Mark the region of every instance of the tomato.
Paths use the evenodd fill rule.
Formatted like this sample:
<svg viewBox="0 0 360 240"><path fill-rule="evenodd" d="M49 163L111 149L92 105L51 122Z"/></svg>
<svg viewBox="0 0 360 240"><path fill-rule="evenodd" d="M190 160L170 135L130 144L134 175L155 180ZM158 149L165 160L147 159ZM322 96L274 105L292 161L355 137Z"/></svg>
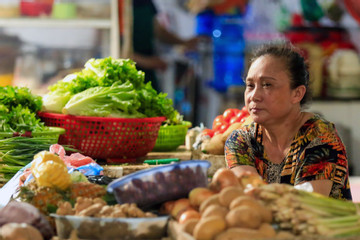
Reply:
<svg viewBox="0 0 360 240"><path fill-rule="evenodd" d="M221 130L216 131L214 132L214 136L219 134L223 134L219 131Z"/></svg>
<svg viewBox="0 0 360 240"><path fill-rule="evenodd" d="M220 133L224 133L228 128L230 125L229 123L225 123L220 127L220 131L219 129Z"/></svg>
<svg viewBox="0 0 360 240"><path fill-rule="evenodd" d="M203 135L206 135L210 137L211 139L214 135L215 131L211 129L204 129L202 132Z"/></svg>
<svg viewBox="0 0 360 240"><path fill-rule="evenodd" d="M241 118L240 118L236 116L235 115L232 119L231 117L230 124L230 125L237 122L240 122Z"/></svg>
<svg viewBox="0 0 360 240"><path fill-rule="evenodd" d="M214 120L213 122L212 129L215 131L220 129L221 125L225 122L223 118L223 115L218 115Z"/></svg>
<svg viewBox="0 0 360 240"><path fill-rule="evenodd" d="M213 125L213 126L212 130L216 132L216 131L220 130L220 129L224 122L222 121L220 122L219 120L217 123L216 121Z"/></svg>
<svg viewBox="0 0 360 240"><path fill-rule="evenodd" d="M239 108L232 108L230 109L233 110L234 114L235 112L235 115L242 110L238 109Z"/></svg>
<svg viewBox="0 0 360 240"><path fill-rule="evenodd" d="M241 111L235 116L239 118L239 120L240 120L249 115L249 114L246 109L244 112L243 110Z"/></svg>
<svg viewBox="0 0 360 240"><path fill-rule="evenodd" d="M234 109L228 108L230 109L226 109L223 114L223 118L225 122L229 123L231 118L235 116L236 114L236 113L235 109Z"/></svg>

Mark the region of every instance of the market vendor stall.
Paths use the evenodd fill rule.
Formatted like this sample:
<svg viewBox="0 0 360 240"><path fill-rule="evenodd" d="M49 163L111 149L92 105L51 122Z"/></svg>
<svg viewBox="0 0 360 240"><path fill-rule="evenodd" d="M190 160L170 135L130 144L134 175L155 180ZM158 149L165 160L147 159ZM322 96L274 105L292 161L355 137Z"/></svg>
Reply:
<svg viewBox="0 0 360 240"><path fill-rule="evenodd" d="M231 131L249 122L248 114L245 109L228 109L214 121L212 129L195 127L189 130L190 126L172 106L172 101L143 83L143 75L138 72L130 60L116 60L109 58L89 61L83 70L56 83L42 102L25 88L7 87L1 89L4 93L0 99L4 113L3 125L11 134L0 139L1 174L8 182L1 188L0 235L6 239L14 239L14 233L26 235L24 239L212 239L240 239L245 236L251 239L300 239L305 238L324 239L358 237L360 233L358 203L333 199L315 193L297 189L287 184L267 184L258 176L249 173L239 177L227 168L223 151L225 141ZM159 141L159 134L171 135L171 128L180 140L172 142L171 138ZM34 103L39 102L31 113L29 106ZM27 99L25 103L17 103L17 99ZM168 141L174 144L160 144ZM53 132L49 137L47 131Z"/></svg>

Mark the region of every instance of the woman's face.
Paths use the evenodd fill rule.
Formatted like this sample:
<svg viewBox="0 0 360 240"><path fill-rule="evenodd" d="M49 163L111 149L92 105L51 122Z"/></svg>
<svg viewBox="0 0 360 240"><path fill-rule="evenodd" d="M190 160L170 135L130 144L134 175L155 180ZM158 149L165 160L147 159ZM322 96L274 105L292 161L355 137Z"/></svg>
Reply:
<svg viewBox="0 0 360 240"><path fill-rule="evenodd" d="M255 60L250 67L246 80L245 103L250 114L254 121L260 124L269 124L281 122L281 120L285 118L294 107L296 103L299 107L299 102L295 96L296 95L295 90L291 90L290 85L290 78L285 66L281 59L268 55L264 55Z"/></svg>

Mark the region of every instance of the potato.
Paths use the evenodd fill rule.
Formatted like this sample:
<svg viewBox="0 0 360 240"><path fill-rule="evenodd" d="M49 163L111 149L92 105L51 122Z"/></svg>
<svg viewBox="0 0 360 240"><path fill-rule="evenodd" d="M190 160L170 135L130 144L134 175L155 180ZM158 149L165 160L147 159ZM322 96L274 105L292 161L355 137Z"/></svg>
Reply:
<svg viewBox="0 0 360 240"><path fill-rule="evenodd" d="M273 215L271 210L267 208L263 205L261 203L262 207L261 206L260 211L262 215L263 222L267 223L271 223L273 219Z"/></svg>
<svg viewBox="0 0 360 240"><path fill-rule="evenodd" d="M232 240L251 239L258 239L262 237L259 233L259 231L257 230L246 228L230 228L225 231L217 235L214 240Z"/></svg>
<svg viewBox="0 0 360 240"><path fill-rule="evenodd" d="M236 198L240 196L244 195L244 193L242 187L236 186L230 186L221 190L221 191L219 194L219 201L222 206L229 207L231 202Z"/></svg>
<svg viewBox="0 0 360 240"><path fill-rule="evenodd" d="M7 223L0 228L0 237L1 235L4 240L43 240L43 238L39 230L32 226L28 224L22 223Z"/></svg>
<svg viewBox="0 0 360 240"><path fill-rule="evenodd" d="M212 205L208 207L207 207L203 213L202 213L201 217L204 218L212 216L218 216L224 219L225 219L225 217L229 211L228 210L226 207L218 205Z"/></svg>
<svg viewBox="0 0 360 240"><path fill-rule="evenodd" d="M237 207L246 205L252 208L258 208L260 205L260 203L254 198L250 196L246 195L242 195L242 196L237 197L231 201L230 205L229 206L230 210L233 209Z"/></svg>
<svg viewBox="0 0 360 240"><path fill-rule="evenodd" d="M202 214L206 208L210 206L211 205L220 205L219 200L219 194L215 194L211 196L201 203L199 208L199 212Z"/></svg>
<svg viewBox="0 0 360 240"><path fill-rule="evenodd" d="M225 144L225 142L230 134L235 130L241 128L242 124L243 123L238 122L234 122L236 123L231 124L228 128L222 135L222 140Z"/></svg>
<svg viewBox="0 0 360 240"><path fill-rule="evenodd" d="M230 204L229 208L230 210L240 206L248 206L261 214L262 221L265 222L271 223L272 221L272 214L271 210L266 208L260 201L255 199L255 198L245 195L244 195L234 199Z"/></svg>
<svg viewBox="0 0 360 240"><path fill-rule="evenodd" d="M226 229L226 222L222 218L217 216L213 216L213 217L202 218L195 227L194 229L193 236L194 236L196 240L212 240L216 235L220 233Z"/></svg>
<svg viewBox="0 0 360 240"><path fill-rule="evenodd" d="M185 222L182 226L183 231L189 233L191 235L193 235L194 229L197 224L200 220L201 219L189 219L189 220Z"/></svg>
<svg viewBox="0 0 360 240"><path fill-rule="evenodd" d="M227 225L230 227L239 227L255 229L259 228L262 222L262 217L260 212L256 209L254 209L248 206L240 206L230 210L226 217L225 217Z"/></svg>
<svg viewBox="0 0 360 240"><path fill-rule="evenodd" d="M258 230L260 234L263 238L275 238L276 234L276 232L274 228L268 223L262 223L259 228Z"/></svg>
<svg viewBox="0 0 360 240"><path fill-rule="evenodd" d="M276 239L285 239L283 240L288 239L292 239L296 237L290 232L286 231L279 231L276 235Z"/></svg>
<svg viewBox="0 0 360 240"><path fill-rule="evenodd" d="M222 134L218 134L214 136L213 136L206 146L204 150L209 154L220 155L224 155L224 143L222 140Z"/></svg>

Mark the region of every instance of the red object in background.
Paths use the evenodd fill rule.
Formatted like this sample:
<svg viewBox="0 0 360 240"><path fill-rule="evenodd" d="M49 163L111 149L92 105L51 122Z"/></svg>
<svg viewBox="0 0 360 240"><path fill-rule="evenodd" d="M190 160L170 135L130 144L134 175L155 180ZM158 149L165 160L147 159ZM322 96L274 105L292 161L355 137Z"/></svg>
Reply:
<svg viewBox="0 0 360 240"><path fill-rule="evenodd" d="M344 1L346 8L352 17L360 24L360 0L346 0Z"/></svg>
<svg viewBox="0 0 360 240"><path fill-rule="evenodd" d="M20 12L22 16L30 16L34 17L44 15L50 15L52 10L53 0L21 0L20 5Z"/></svg>
<svg viewBox="0 0 360 240"><path fill-rule="evenodd" d="M292 15L291 24L292 26L297 27L304 26L303 19L302 15L295 13Z"/></svg>
<svg viewBox="0 0 360 240"><path fill-rule="evenodd" d="M211 139L214 135L215 131L212 129L204 129L202 132L203 135L208 135Z"/></svg>
<svg viewBox="0 0 360 240"><path fill-rule="evenodd" d="M224 0L222 3L218 4L215 5L211 7L217 15L224 14L228 13L229 10L234 7L239 8L242 13L246 12L245 11L246 5L248 1L249 0Z"/></svg>
<svg viewBox="0 0 360 240"><path fill-rule="evenodd" d="M123 11L124 5L123 0L118 0L118 13L119 19L118 17L119 21L119 32L121 36L123 35L124 31L123 15Z"/></svg>

